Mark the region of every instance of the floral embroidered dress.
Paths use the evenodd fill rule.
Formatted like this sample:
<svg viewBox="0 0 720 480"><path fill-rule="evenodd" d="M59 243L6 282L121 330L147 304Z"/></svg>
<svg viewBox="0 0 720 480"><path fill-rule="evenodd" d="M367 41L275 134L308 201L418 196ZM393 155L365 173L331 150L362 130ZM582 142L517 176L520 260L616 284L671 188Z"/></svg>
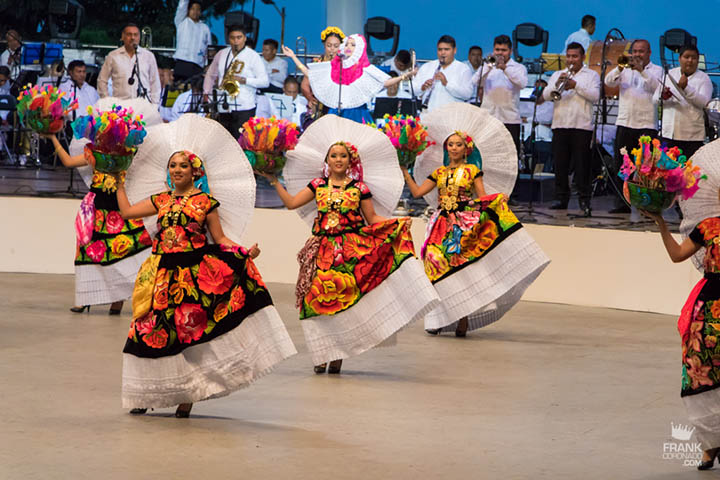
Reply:
<svg viewBox="0 0 720 480"><path fill-rule="evenodd" d="M141 220L124 220L120 214L116 196L116 179L112 176L96 171L93 175L89 193L83 201L82 209L89 209L94 212L94 220L92 236L84 246L78 241L75 259L76 279L76 305L104 304L127 299L131 296L137 271L150 252L152 241Z"/></svg>
<svg viewBox="0 0 720 480"><path fill-rule="evenodd" d="M206 216L220 205L211 195L200 192L183 199L166 192L150 197L158 212L158 233L153 243L153 255L143 266L138 276L133 297L133 319L124 350L123 387L123 406L127 408L165 407L222 396L245 386L266 373L277 363L295 353L295 349L274 307L269 293L254 263L243 248L230 249L209 243L205 228Z"/></svg>
<svg viewBox="0 0 720 480"><path fill-rule="evenodd" d="M364 182L353 180L343 188L331 187L327 178L316 178L307 185L314 192L318 211L312 231L313 235L298 256L301 266L297 291L298 305L307 343L315 365L361 353L383 342L408 323L422 315L437 298L431 286L427 281L415 256L409 225L405 219L392 219L367 226L361 213L361 201L372 197L371 192ZM412 298L400 301L398 295L403 286Z"/></svg>
<svg viewBox="0 0 720 480"><path fill-rule="evenodd" d="M484 173L475 164L464 164L457 167L441 166L427 177L437 185L439 197L439 208L429 222L422 253L426 275L437 289L443 305L426 316L425 327L431 329L454 330L460 317L468 316L468 330L480 328L497 320L518 301L523 292L549 262L532 238L522 230L522 225L509 208L504 194L493 194L478 198L474 197L474 181ZM526 260L526 265L519 265L518 259ZM504 243L512 238L512 242Z"/></svg>

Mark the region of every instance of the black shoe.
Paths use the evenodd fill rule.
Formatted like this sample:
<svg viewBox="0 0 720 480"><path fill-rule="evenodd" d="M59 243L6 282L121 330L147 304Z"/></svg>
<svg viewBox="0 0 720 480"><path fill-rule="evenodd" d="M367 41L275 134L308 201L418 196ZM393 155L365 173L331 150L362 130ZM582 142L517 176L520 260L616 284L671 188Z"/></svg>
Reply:
<svg viewBox="0 0 720 480"><path fill-rule="evenodd" d="M715 450L711 456L711 460L701 462L697 467L697 471L698 470L702 471L712 469L714 465L715 458L716 458L720 455L720 451L717 451L717 449L712 449Z"/></svg>
<svg viewBox="0 0 720 480"><path fill-rule="evenodd" d="M70 308L70 311L76 313L83 313L87 308L88 314L90 310L90 305L84 305L82 306L75 306Z"/></svg>
<svg viewBox="0 0 720 480"><path fill-rule="evenodd" d="M626 206L620 206L622 207L617 207L610 210L609 211L608 213L613 214L628 214L632 213L630 207Z"/></svg>
<svg viewBox="0 0 720 480"><path fill-rule="evenodd" d="M187 404L180 404L177 408L175 414L176 418L189 418L190 414L193 405L194 404L191 403Z"/></svg>
<svg viewBox="0 0 720 480"><path fill-rule="evenodd" d="M549 208L552 210L566 210L568 205L567 202L555 201Z"/></svg>
<svg viewBox="0 0 720 480"><path fill-rule="evenodd" d="M335 360L329 363L328 372L328 374L339 374L341 370L342 364L342 359L338 360Z"/></svg>
<svg viewBox="0 0 720 480"><path fill-rule="evenodd" d="M590 218L591 216L591 208L587 205L583 206L581 206L581 210L583 211L583 216L587 218Z"/></svg>
<svg viewBox="0 0 720 480"><path fill-rule="evenodd" d="M467 332L468 326L468 321L467 317L462 317L464 318L460 319L456 328L455 335L457 337L465 337Z"/></svg>
<svg viewBox="0 0 720 480"><path fill-rule="evenodd" d="M132 408L129 413L133 415L141 415L146 413L147 412L147 408Z"/></svg>
<svg viewBox="0 0 720 480"><path fill-rule="evenodd" d="M442 329L440 328L436 329L426 329L425 332L431 335L439 335Z"/></svg>
<svg viewBox="0 0 720 480"><path fill-rule="evenodd" d="M324 374L327 368L327 363L324 363L319 365L314 366L314 372L317 374Z"/></svg>

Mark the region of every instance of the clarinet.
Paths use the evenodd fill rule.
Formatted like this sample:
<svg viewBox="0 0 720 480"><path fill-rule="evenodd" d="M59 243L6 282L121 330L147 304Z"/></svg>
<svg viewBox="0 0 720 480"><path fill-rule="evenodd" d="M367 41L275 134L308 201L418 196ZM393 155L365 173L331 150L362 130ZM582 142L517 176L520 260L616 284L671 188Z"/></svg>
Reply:
<svg viewBox="0 0 720 480"><path fill-rule="evenodd" d="M433 82L430 88L424 98L424 99L420 109L425 110L428 108L429 102L432 96L437 80L433 80ZM438 66L434 72L433 77L440 71L443 65L443 61L439 60Z"/></svg>

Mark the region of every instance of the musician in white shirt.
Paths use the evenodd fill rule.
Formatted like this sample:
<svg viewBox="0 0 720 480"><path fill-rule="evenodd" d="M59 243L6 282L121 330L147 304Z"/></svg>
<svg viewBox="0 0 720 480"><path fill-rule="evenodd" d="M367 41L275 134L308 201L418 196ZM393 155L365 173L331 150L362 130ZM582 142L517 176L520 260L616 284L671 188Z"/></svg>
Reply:
<svg viewBox="0 0 720 480"><path fill-rule="evenodd" d="M7 48L0 55L0 66L5 66L10 69L10 80L16 80L21 71L22 53L22 37L16 30L11 29L6 32L5 38L7 43Z"/></svg>
<svg viewBox="0 0 720 480"><path fill-rule="evenodd" d="M586 51L587 51L592 40L591 37L595 31L596 27L596 18L591 15L586 15L582 17L581 24L581 29L569 35L565 42L565 49L567 50L568 45L573 42L581 44Z"/></svg>
<svg viewBox="0 0 720 480"><path fill-rule="evenodd" d="M267 39L263 41L262 52L262 59L269 77L270 85L262 90L263 92L278 93L282 93L284 82L288 75L288 64L286 60L277 56L277 53L279 45L277 41L273 39Z"/></svg>
<svg viewBox="0 0 720 480"><path fill-rule="evenodd" d="M472 78L473 85L483 88L483 97L481 108L488 110L491 115L505 124L513 139L518 155L520 150L520 132L521 118L519 110L520 92L527 84L528 76L526 67L512 59L512 40L506 35L499 35L494 40L493 55L496 61L494 66L489 63L475 73Z"/></svg>
<svg viewBox="0 0 720 480"><path fill-rule="evenodd" d="M245 45L247 40L244 26L234 25L228 28L228 41L230 46L223 49L216 54L205 76L203 91L206 96L212 95L213 88L217 89L219 102L218 108L219 112L218 121L237 139L240 134L239 130L245 122L255 115L257 90L269 86L269 80L265 67L259 54ZM239 68L234 71L232 76L239 85L238 94L234 97L230 97L221 87L223 79L237 60Z"/></svg>
<svg viewBox="0 0 720 480"><path fill-rule="evenodd" d="M585 53L584 48L578 43L572 43L567 46L566 55L568 70L556 71L548 81L549 87L543 90L541 102L552 100L552 92L557 92L564 85L560 99L554 102L552 129L553 133L552 144L552 152L555 169L555 193L556 201L551 205L551 209L567 209L570 197L569 176L570 164L574 165L574 182L578 190L580 208L587 217L591 216L591 157L590 148L592 137L592 124L593 104L599 100L601 87L600 78L598 74L583 64Z"/></svg>
<svg viewBox="0 0 720 480"><path fill-rule="evenodd" d="M174 21L176 28L176 50L173 56L175 60L174 71L175 80L182 81L203 72L207 59L207 49L212 41L210 30L208 26L200 20L202 9L200 0L179 0Z"/></svg>
<svg viewBox="0 0 720 480"><path fill-rule="evenodd" d="M403 50L398 50L395 56L386 60L381 64L380 69L386 73L390 74L390 72L396 72L397 76L410 75L412 71L412 57L409 51L402 49ZM409 96L411 93L411 80L404 80L399 85L399 91L404 92Z"/></svg>
<svg viewBox="0 0 720 480"><path fill-rule="evenodd" d="M684 155L689 158L703 145L706 137L704 117L704 108L711 99L713 90L712 82L707 74L698 69L699 53L696 47L692 45L685 45L680 51L679 60L680 66L670 70L665 80L664 90L660 87L655 93L656 100L662 98L663 104L662 128L661 135L663 141L670 147L676 146L681 149Z"/></svg>
<svg viewBox="0 0 720 480"><path fill-rule="evenodd" d="M457 51L455 39L449 35L444 35L437 41L437 50L438 60L429 61L421 67L413 80L413 86L415 93L421 97L428 111L446 104L454 102L465 102L473 96L472 73L469 67L455 58Z"/></svg>
<svg viewBox="0 0 720 480"><path fill-rule="evenodd" d="M97 84L98 92L101 98L109 96L108 89L108 80L112 79L113 96L122 99L135 98L139 96L145 96L151 103L158 104L160 100L161 86L156 60L152 52L142 47L138 46L140 38L140 31L136 24L127 24L122 31L122 38L123 46L110 52L107 56L99 74Z"/></svg>
<svg viewBox="0 0 720 480"><path fill-rule="evenodd" d="M99 99L98 91L86 82L86 64L81 60L73 60L68 65L67 69L70 78L60 85L59 90L66 93L69 98L74 98L78 100L78 108L72 111L70 115L72 121L79 117L88 115L87 107L95 105Z"/></svg>
<svg viewBox="0 0 720 480"><path fill-rule="evenodd" d="M619 106L618 115L615 123L617 127L614 146L614 162L611 176L617 187L616 192L622 192L622 181L617 175L623 160L620 149L626 146L628 153L638 145L638 139L642 136L649 136L653 138L657 137L657 101L652 97L662 81L663 71L661 67L650 62L651 49L648 40L638 39L631 43L628 67L619 65L606 74L605 84L610 87L619 87ZM630 209L620 195L616 195L615 206L609 213L630 213Z"/></svg>

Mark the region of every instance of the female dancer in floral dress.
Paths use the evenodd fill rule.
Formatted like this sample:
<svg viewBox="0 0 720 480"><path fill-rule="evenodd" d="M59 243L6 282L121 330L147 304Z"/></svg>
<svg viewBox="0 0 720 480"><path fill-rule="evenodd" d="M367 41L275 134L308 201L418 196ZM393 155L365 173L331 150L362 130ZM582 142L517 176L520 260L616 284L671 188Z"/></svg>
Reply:
<svg viewBox="0 0 720 480"><path fill-rule="evenodd" d="M314 179L293 196L272 176L267 176L287 208L294 210L315 200L317 212L312 229L312 236L298 255L300 270L296 292L296 301L307 344L311 353L316 373L340 373L343 358L362 353L385 342L399 330L424 314L437 303L437 297L425 276L420 262L415 258L409 219L387 219L378 215L373 204L370 188L361 180L363 169L357 147L348 141L334 140L327 148L325 160L326 174ZM340 132L342 128L360 129L361 136L367 132L374 138L379 131L328 114L315 123L302 137L298 146L291 154L295 155L304 150L303 142L310 142L316 133ZM379 134L376 140L382 144L387 141L387 152L395 158L394 149L385 135ZM292 157L286 167L285 179L291 184ZM384 158L378 163L388 165Z"/></svg>
<svg viewBox="0 0 720 480"><path fill-rule="evenodd" d="M172 153L168 162L169 177L175 188L131 205L121 182L117 192L118 203L124 218L139 219L157 214L158 233L153 243L153 254L143 266L138 276L133 297L133 319L124 350L122 401L125 408L132 408L131 413L142 414L150 407L158 408L178 405L176 417L188 417L193 402L226 395L249 384L272 369L274 365L296 352L262 279L252 259L260 253L256 246L247 251L228 238L223 231L218 212L219 201L198 188L206 174L201 159L190 151ZM207 231L217 243L209 244Z"/></svg>
<svg viewBox="0 0 720 480"><path fill-rule="evenodd" d="M422 253L426 274L437 290L442 304L425 317L426 330L432 335L454 330L457 337L464 337L467 331L478 329L496 321L517 303L525 290L548 264L549 260L508 207L505 195L501 193L487 194L483 179L482 160L473 140L466 132L456 131L445 138L436 137L445 160L419 187L405 168L404 176L411 192L416 198L438 188L439 202L436 213L429 222ZM471 115L481 114L476 107L464 105L460 109L469 109Z"/></svg>
<svg viewBox="0 0 720 480"><path fill-rule="evenodd" d="M94 230L89 243L82 245L78 242L75 260L75 274L76 306L70 310L79 314L92 305L111 303L109 314L114 315L120 314L125 299L129 298L132 293L135 277L140 266L149 254L152 241L141 219L124 220L120 214L115 194L117 188L115 176L93 171L90 193L83 202L81 207L94 209L95 214ZM84 155L70 156L54 134L45 138L50 138L63 165L68 168L78 168L90 166Z"/></svg>

